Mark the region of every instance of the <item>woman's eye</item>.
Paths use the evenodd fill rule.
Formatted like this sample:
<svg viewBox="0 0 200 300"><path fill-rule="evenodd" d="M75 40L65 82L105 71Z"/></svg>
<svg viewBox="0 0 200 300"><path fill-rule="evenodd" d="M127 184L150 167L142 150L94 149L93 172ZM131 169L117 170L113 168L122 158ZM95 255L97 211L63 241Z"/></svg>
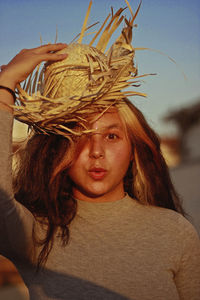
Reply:
<svg viewBox="0 0 200 300"><path fill-rule="evenodd" d="M110 140L115 140L119 138L118 135L117 135L113 133L110 133L107 135L107 139Z"/></svg>

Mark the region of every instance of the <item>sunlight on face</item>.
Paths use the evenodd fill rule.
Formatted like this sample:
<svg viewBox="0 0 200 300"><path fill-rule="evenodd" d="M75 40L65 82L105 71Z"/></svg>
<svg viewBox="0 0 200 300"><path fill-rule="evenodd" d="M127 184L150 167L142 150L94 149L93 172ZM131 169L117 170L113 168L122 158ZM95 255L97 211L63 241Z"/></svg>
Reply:
<svg viewBox="0 0 200 300"><path fill-rule="evenodd" d="M127 137L125 129L117 111L111 111L106 113L92 124L92 129L95 129L95 132L88 135L83 144L76 160L69 170L69 175L74 184L73 189L73 193L74 197L81 200L98 202L102 201L114 201L123 198L124 194L123 178L124 178L130 162L132 154L130 142Z"/></svg>

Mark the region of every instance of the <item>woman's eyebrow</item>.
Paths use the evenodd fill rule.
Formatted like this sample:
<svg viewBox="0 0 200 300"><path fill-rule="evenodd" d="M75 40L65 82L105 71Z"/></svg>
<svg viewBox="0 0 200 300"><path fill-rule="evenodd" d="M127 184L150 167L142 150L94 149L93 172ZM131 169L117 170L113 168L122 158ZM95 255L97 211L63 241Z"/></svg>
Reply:
<svg viewBox="0 0 200 300"><path fill-rule="evenodd" d="M121 125L117 123L113 124L103 127L95 129L94 128L94 132L91 134L96 134L105 132L112 129L116 129L122 131L123 131L123 129Z"/></svg>
<svg viewBox="0 0 200 300"><path fill-rule="evenodd" d="M123 130L122 126L118 123L115 123L111 124L102 128L103 129L111 129L115 128L118 129Z"/></svg>
<svg viewBox="0 0 200 300"><path fill-rule="evenodd" d="M93 129L93 133L92 131L89 135L97 134L101 134L106 131L108 130L115 129L122 131L124 131L122 126L118 123L114 123L100 128Z"/></svg>

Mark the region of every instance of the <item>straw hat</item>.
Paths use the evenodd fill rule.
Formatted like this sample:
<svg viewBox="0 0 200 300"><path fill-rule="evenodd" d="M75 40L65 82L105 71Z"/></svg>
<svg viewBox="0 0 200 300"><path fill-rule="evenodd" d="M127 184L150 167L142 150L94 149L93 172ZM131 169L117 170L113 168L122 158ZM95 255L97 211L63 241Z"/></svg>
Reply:
<svg viewBox="0 0 200 300"><path fill-rule="evenodd" d="M82 40L87 29L86 26L92 2L90 2L83 26L77 42L70 43L67 47L57 53L68 53L67 58L61 61L53 63L46 63L40 72L40 66L34 71L26 81L23 88L19 85L17 86L18 92L17 102L14 107L14 114L16 119L29 125L36 131L45 134L54 133L68 137L89 132L88 121L88 115L96 113L102 114L113 105L121 105L126 97L136 95L146 96L144 94L131 90L126 89L136 82L137 70L133 62L135 52L131 44L132 36L132 30L140 5L134 15L127 0L125 0L128 6L131 16L129 21L123 14L125 9L121 8L114 14L113 11L108 16L101 27L88 45L82 44ZM115 41L107 52L105 51L113 33L120 25L124 20L125 26L121 32L119 38ZM74 130L72 124L79 124L80 131ZM92 46L98 37L99 39L95 47ZM105 28L102 34L100 32Z"/></svg>

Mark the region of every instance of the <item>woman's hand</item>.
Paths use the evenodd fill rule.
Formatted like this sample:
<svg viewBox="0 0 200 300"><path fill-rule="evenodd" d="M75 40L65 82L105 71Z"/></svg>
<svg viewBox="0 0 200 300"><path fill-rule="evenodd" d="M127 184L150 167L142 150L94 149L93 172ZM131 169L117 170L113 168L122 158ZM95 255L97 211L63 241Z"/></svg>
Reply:
<svg viewBox="0 0 200 300"><path fill-rule="evenodd" d="M0 85L7 87L13 90L15 90L17 84L21 82L26 79L29 74L34 70L37 65L43 61L58 61L66 58L68 54L57 54L56 52L63 49L68 45L59 43L61 44L50 44L31 49L25 49L21 51L6 65L1 66L0 79ZM12 105L14 101L13 96L8 91L4 89L0 89L0 108L7 111L12 112L12 110L9 105Z"/></svg>
<svg viewBox="0 0 200 300"><path fill-rule="evenodd" d="M57 54L56 51L60 50L68 46L65 44L50 44L31 49L25 49L19 52L8 64L1 67L2 71L0 74L0 84L8 87L12 89L15 89L17 83L19 83L27 78L27 77L34 69L37 65L43 61L58 61L63 59L67 57L67 54Z"/></svg>

